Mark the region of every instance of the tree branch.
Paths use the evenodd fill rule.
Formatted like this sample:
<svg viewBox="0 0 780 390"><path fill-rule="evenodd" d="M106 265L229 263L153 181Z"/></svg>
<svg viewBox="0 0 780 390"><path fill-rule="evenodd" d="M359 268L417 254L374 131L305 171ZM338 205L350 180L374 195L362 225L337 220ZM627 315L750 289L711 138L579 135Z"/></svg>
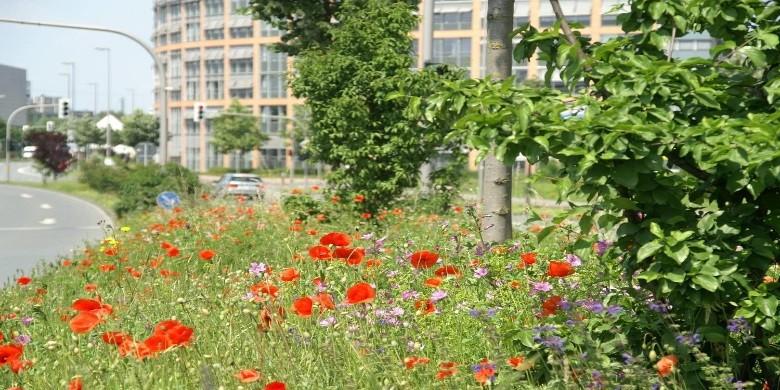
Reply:
<svg viewBox="0 0 780 390"><path fill-rule="evenodd" d="M569 43L577 48L578 55L582 60L586 57L585 53L579 45L571 29L571 28L566 20L559 2L558 0L549 0L557 19L561 22L560 23L561 27Z"/></svg>
<svg viewBox="0 0 780 390"><path fill-rule="evenodd" d="M687 160L682 158L679 154L679 152L677 149L673 149L668 153L664 155L669 159L669 161L683 170L700 180L705 181L710 178L710 174L702 170Z"/></svg>

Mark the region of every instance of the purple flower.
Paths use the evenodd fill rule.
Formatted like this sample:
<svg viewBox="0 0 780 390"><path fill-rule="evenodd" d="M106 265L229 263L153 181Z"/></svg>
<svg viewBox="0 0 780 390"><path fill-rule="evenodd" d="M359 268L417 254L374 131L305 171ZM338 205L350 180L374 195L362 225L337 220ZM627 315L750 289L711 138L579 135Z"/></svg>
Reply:
<svg viewBox="0 0 780 390"><path fill-rule="evenodd" d="M573 254L565 254L565 259L570 265L574 267L578 267L582 265L582 261L581 260L577 255Z"/></svg>
<svg viewBox="0 0 780 390"><path fill-rule="evenodd" d="M392 278L398 275L399 271L395 270L391 270L386 273L386 275L388 278Z"/></svg>
<svg viewBox="0 0 780 390"><path fill-rule="evenodd" d="M487 275L488 271L487 268L481 267L479 267L474 270L474 277L477 278L481 278Z"/></svg>
<svg viewBox="0 0 780 390"><path fill-rule="evenodd" d="M481 314L479 310L477 309L470 309L469 311L469 315L472 317L476 318L480 317Z"/></svg>
<svg viewBox="0 0 780 390"><path fill-rule="evenodd" d="M262 263L258 263L252 262L249 269L249 273L257 277L262 276L260 275L264 273L268 270L266 264Z"/></svg>
<svg viewBox="0 0 780 390"><path fill-rule="evenodd" d="M242 300L247 301L252 301L254 298L255 297L253 293L251 292L246 292L244 296L243 295Z"/></svg>
<svg viewBox="0 0 780 390"><path fill-rule="evenodd" d="M549 336L541 340L541 344L548 348L552 349L558 352L563 352L563 348L565 340L558 336Z"/></svg>
<svg viewBox="0 0 780 390"><path fill-rule="evenodd" d="M494 317L498 310L498 308L488 308L485 313L485 316L490 318Z"/></svg>
<svg viewBox="0 0 780 390"><path fill-rule="evenodd" d="M30 317L29 316L22 318L21 321L23 325L28 326L34 321L33 317Z"/></svg>
<svg viewBox="0 0 780 390"><path fill-rule="evenodd" d="M552 286L550 283L546 282L535 282L533 283L532 284L532 291L535 292L548 292L552 290Z"/></svg>
<svg viewBox="0 0 780 390"><path fill-rule="evenodd" d="M648 307L652 310L656 312L664 314L669 312L669 305L659 301L651 301L648 303Z"/></svg>
<svg viewBox="0 0 780 390"><path fill-rule="evenodd" d="M16 343L20 344L21 345L25 345L31 342L31 337L27 335L21 334L14 339Z"/></svg>
<svg viewBox="0 0 780 390"><path fill-rule="evenodd" d="M335 324L337 322L336 321L335 317L331 316L324 319L319 322L319 325L323 327L329 327Z"/></svg>
<svg viewBox="0 0 780 390"><path fill-rule="evenodd" d="M609 241L605 240L599 240L596 244L596 252L598 256L603 256L607 249L613 244Z"/></svg>
<svg viewBox="0 0 780 390"><path fill-rule="evenodd" d="M420 294L421 293L411 290L407 290L402 293L402 297L404 300L415 299L419 298Z"/></svg>
<svg viewBox="0 0 780 390"><path fill-rule="evenodd" d="M578 302L580 306L594 313L595 314L600 314L604 312L605 310L602 304L601 303L594 300L586 300Z"/></svg>
<svg viewBox="0 0 780 390"><path fill-rule="evenodd" d="M738 317L740 318L732 319L727 321L727 330L732 333L740 333L747 332L750 327L748 321L743 317Z"/></svg>
<svg viewBox="0 0 780 390"><path fill-rule="evenodd" d="M436 302L437 302L447 297L447 292L442 290L435 290L431 295L431 301Z"/></svg>
<svg viewBox="0 0 780 390"><path fill-rule="evenodd" d="M691 347L699 344L702 340L700 334L696 333L684 333L679 335L675 338L678 343L687 346Z"/></svg>
<svg viewBox="0 0 780 390"><path fill-rule="evenodd" d="M607 312L609 315L616 316L623 312L623 308L621 306L617 305L611 305L607 308Z"/></svg>
<svg viewBox="0 0 780 390"><path fill-rule="evenodd" d="M628 365L633 363L635 362L635 358L630 354L626 352L625 352L621 355L624 361L624 364Z"/></svg>
<svg viewBox="0 0 780 390"><path fill-rule="evenodd" d="M478 257L482 257L490 248L490 244L488 243L479 243L475 248L475 255Z"/></svg>
<svg viewBox="0 0 780 390"><path fill-rule="evenodd" d="M371 233L366 233L361 236L361 239L366 240L371 240L369 239L373 238L374 234L370 232Z"/></svg>

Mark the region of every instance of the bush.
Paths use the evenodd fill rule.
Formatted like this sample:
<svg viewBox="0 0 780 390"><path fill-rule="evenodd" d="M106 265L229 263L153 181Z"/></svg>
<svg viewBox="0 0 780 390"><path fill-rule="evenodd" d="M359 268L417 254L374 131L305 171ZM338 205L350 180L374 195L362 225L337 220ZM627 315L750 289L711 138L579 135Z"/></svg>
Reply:
<svg viewBox="0 0 780 390"><path fill-rule="evenodd" d="M144 166L137 166L129 169L127 177L122 183L119 193L120 199L115 208L116 213L121 216L130 212L155 207L157 195L165 191L172 191L178 193L182 198L193 195L201 188L197 175L185 168L175 164L167 164L163 166L156 165Z"/></svg>
<svg viewBox="0 0 780 390"><path fill-rule="evenodd" d="M111 192L115 193L119 192L122 184L126 179L128 175L128 170L123 167L113 167L104 165L102 160L94 159L81 164L81 175L78 180L95 190L101 192Z"/></svg>

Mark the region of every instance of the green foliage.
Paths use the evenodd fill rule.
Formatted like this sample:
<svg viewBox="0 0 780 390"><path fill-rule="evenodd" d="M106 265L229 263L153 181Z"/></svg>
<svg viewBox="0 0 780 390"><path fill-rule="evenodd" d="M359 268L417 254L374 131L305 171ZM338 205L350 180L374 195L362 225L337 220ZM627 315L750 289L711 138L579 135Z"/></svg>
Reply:
<svg viewBox="0 0 780 390"><path fill-rule="evenodd" d="M118 193L122 185L126 181L128 174L128 170L124 167L120 166L118 167L106 166L101 159L93 159L80 164L81 175L79 177L79 181L87 185L91 188L97 191L102 192Z"/></svg>
<svg viewBox="0 0 780 390"><path fill-rule="evenodd" d="M74 137L76 145L83 147L93 144L106 144L106 132L98 128L94 117L82 117L80 118L75 118L70 120L70 124L74 131Z"/></svg>
<svg viewBox="0 0 780 390"><path fill-rule="evenodd" d="M576 96L565 97L550 89L515 88L508 83L469 80L451 84L429 104L430 116L458 118L456 131L483 152L496 142L498 155L510 162L521 152L532 162L559 159L571 186L565 189L571 199L588 199L589 205L571 201L572 213L580 213L581 247L587 247L591 226L612 234L623 255L624 274L659 299L671 301L677 323L687 330L718 329L704 334L707 343L704 349L715 362L729 362L736 378L777 385L780 326L780 314L776 311L780 286L762 281L780 255L780 118L776 96L780 86L780 54L777 35L780 6L755 0L665 2L657 0L637 0L630 3L630 12L619 17L625 31L635 34L605 43L570 42L559 32L558 24L542 32L525 25L515 32L522 38L514 53L518 61L537 54L548 63L548 76L556 69L571 91L583 82L588 86ZM672 38L703 31L724 42L711 50L712 58L670 59L666 51ZM755 339L713 336L725 333L726 321L741 317L749 319ZM681 379L694 387L702 371ZM582 111L583 118L562 119ZM547 235L560 227L554 225L542 232Z"/></svg>
<svg viewBox="0 0 780 390"><path fill-rule="evenodd" d="M282 199L282 209L288 214L298 220L305 221L310 217L320 214L326 215L325 210L325 204L318 201L308 194L297 194L293 195L287 196Z"/></svg>
<svg viewBox="0 0 780 390"><path fill-rule="evenodd" d="M331 30L332 41L327 49L311 49L304 52L295 63L297 72L292 84L296 96L306 99L306 103L311 112L311 133L308 148L314 160L330 164L334 170L328 179L336 191L345 198L351 198L350 194L360 194L366 197L363 207L372 213L396 200L405 188L414 187L417 183L419 165L435 155L437 146L442 144L445 132L437 123L420 127L422 97L441 82L442 77L432 70L417 72L411 70L410 41L409 33L416 23L413 7L401 2L365 1L342 1L337 17L339 25ZM454 78L449 71L446 77Z"/></svg>
<svg viewBox="0 0 780 390"><path fill-rule="evenodd" d="M115 205L115 210L119 216L135 211L156 207L156 196L165 191L172 191L177 193L182 199L193 196L201 188L196 174L177 164L170 163L163 166L154 165L144 166L137 165L130 168L126 179L122 182L119 192L120 201Z"/></svg>
<svg viewBox="0 0 780 390"><path fill-rule="evenodd" d="M213 142L220 153L227 153L237 151L244 153L261 147L263 142L267 140L268 136L260 131L258 123L258 119L251 114L251 110L241 105L238 100L233 100L229 108L223 112L213 121L214 131L214 138Z"/></svg>
<svg viewBox="0 0 780 390"><path fill-rule="evenodd" d="M319 0L251 0L247 11L254 17L282 31L281 42L276 46L280 51L296 56L305 50L327 48L332 41L331 30L338 25L341 18L339 12L343 5L344 1ZM418 2L414 0L391 0L384 3L401 3L416 6ZM366 4L368 0L360 0L351 2L357 4Z"/></svg>
<svg viewBox="0 0 780 390"><path fill-rule="evenodd" d="M129 146L134 147L140 143L145 142L150 142L156 145L159 144L159 122L156 116L147 114L140 110L135 110L132 114L123 116L121 120L124 125L124 129L120 132L115 133L121 141L121 143Z"/></svg>

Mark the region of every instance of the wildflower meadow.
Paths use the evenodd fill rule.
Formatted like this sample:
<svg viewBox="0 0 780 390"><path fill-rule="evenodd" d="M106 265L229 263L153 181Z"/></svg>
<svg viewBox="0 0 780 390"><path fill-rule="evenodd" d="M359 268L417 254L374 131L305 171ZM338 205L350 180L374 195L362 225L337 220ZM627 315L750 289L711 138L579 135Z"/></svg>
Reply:
<svg viewBox="0 0 780 390"><path fill-rule="evenodd" d="M124 226L109 230L101 245L87 246L82 252L21 277L0 293L2 339L0 384L6 388L205 388L326 389L481 388L607 388L640 389L673 387L688 365L708 370L712 383L732 388L729 370L699 359L702 335L677 328L669 313L669 304L637 289L622 275L615 259L621 255L606 238L587 248L575 248L565 233L540 245L529 231L505 245L489 246L481 242L472 207L455 206L449 213L431 214L409 207L384 210L366 220L343 206L363 202L363 197L317 201L319 213L303 220L284 211L279 205L230 200L211 201L205 196L170 212L159 209L127 218ZM749 338L748 324L734 320L728 337ZM529 228L536 231L551 220L544 214ZM664 329L671 339L658 339L648 336ZM297 191L292 197L308 196L318 191Z"/></svg>

